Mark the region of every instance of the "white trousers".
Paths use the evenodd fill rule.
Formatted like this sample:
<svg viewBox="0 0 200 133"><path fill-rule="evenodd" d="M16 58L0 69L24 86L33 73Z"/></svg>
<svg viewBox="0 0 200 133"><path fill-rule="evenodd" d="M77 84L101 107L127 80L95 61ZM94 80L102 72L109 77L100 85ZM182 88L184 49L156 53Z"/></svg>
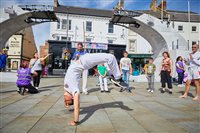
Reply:
<svg viewBox="0 0 200 133"><path fill-rule="evenodd" d="M88 74L88 70L84 70L82 73L82 92L87 92L87 82Z"/></svg>
<svg viewBox="0 0 200 133"><path fill-rule="evenodd" d="M103 91L105 91L103 90L108 91L107 81L107 77L104 77L103 79L103 77L99 75L99 79L100 85L101 90Z"/></svg>

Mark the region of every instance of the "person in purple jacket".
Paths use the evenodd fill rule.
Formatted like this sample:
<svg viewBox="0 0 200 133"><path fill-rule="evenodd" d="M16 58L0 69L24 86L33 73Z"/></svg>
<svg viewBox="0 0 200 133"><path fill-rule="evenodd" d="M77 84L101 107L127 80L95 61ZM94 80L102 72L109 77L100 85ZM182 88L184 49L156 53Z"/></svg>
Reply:
<svg viewBox="0 0 200 133"><path fill-rule="evenodd" d="M18 92L19 93L23 96L26 91L32 94L38 93L38 90L34 87L32 86L31 81L31 70L32 69L28 68L28 64L26 62L22 62L18 71L17 72L17 76L18 78L16 84L19 89Z"/></svg>
<svg viewBox="0 0 200 133"><path fill-rule="evenodd" d="M183 60L181 56L178 56L176 60L176 71L178 74L178 87L183 87L185 86L181 83L183 83L184 73L185 72Z"/></svg>

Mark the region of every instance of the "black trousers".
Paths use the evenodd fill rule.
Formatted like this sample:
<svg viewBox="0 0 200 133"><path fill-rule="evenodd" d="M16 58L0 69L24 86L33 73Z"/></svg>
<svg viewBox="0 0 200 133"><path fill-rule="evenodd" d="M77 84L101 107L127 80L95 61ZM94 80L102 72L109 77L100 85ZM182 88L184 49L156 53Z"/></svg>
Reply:
<svg viewBox="0 0 200 133"><path fill-rule="evenodd" d="M162 88L165 88L166 86L166 82L168 87L170 89L172 89L172 77L170 76L170 72L168 71L162 70L161 73L161 80Z"/></svg>
<svg viewBox="0 0 200 133"><path fill-rule="evenodd" d="M33 77L33 83L34 87L39 87L41 74L42 72L42 70L38 71L35 71L39 74L37 76Z"/></svg>
<svg viewBox="0 0 200 133"><path fill-rule="evenodd" d="M25 91L23 90L21 89L27 88L29 93L32 94L38 93L38 90L30 84L31 85L25 86L18 86L20 91Z"/></svg>

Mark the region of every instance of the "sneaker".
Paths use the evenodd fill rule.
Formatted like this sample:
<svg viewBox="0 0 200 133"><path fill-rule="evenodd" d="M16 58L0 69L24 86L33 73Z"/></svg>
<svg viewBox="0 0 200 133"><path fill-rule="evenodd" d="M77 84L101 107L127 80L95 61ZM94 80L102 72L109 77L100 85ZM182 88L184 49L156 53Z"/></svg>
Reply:
<svg viewBox="0 0 200 133"><path fill-rule="evenodd" d="M124 90L122 87L119 92L123 92Z"/></svg>
<svg viewBox="0 0 200 133"><path fill-rule="evenodd" d="M38 90L40 88L38 87L34 87Z"/></svg>
<svg viewBox="0 0 200 133"><path fill-rule="evenodd" d="M130 89L126 91L129 93L133 93L132 92Z"/></svg>
<svg viewBox="0 0 200 133"><path fill-rule="evenodd" d="M172 89L169 89L169 94L172 94Z"/></svg>
<svg viewBox="0 0 200 133"><path fill-rule="evenodd" d="M86 91L84 92L83 93L83 94L88 95L88 92Z"/></svg>
<svg viewBox="0 0 200 133"><path fill-rule="evenodd" d="M153 90L149 91L152 93L155 91Z"/></svg>
<svg viewBox="0 0 200 133"><path fill-rule="evenodd" d="M101 90L101 93L105 92L103 91L105 90Z"/></svg>
<svg viewBox="0 0 200 133"><path fill-rule="evenodd" d="M106 93L110 93L110 91L108 90L106 91L104 92Z"/></svg>
<svg viewBox="0 0 200 133"><path fill-rule="evenodd" d="M117 79L116 79L112 76L110 79L111 82L116 86L124 88L128 86L127 85L122 79L123 78Z"/></svg>
<svg viewBox="0 0 200 133"><path fill-rule="evenodd" d="M165 88L162 88L161 91L161 93L165 93Z"/></svg>
<svg viewBox="0 0 200 133"><path fill-rule="evenodd" d="M148 88L147 92L151 92L150 88L149 90Z"/></svg>

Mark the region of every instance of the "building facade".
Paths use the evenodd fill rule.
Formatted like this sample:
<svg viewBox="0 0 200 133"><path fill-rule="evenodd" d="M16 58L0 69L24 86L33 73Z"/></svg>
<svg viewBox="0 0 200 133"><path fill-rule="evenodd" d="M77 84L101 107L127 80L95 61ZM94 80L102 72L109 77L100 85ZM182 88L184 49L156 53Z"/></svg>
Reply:
<svg viewBox="0 0 200 133"><path fill-rule="evenodd" d="M7 50L8 58L8 64L7 68L11 70L15 70L19 69L20 65L22 61L27 61L28 64L29 60L33 57L34 52L36 52L37 51L34 38L33 32L31 27L28 28L23 29L25 30L20 31L16 34L10 37L8 41L7 40L8 52Z"/></svg>

